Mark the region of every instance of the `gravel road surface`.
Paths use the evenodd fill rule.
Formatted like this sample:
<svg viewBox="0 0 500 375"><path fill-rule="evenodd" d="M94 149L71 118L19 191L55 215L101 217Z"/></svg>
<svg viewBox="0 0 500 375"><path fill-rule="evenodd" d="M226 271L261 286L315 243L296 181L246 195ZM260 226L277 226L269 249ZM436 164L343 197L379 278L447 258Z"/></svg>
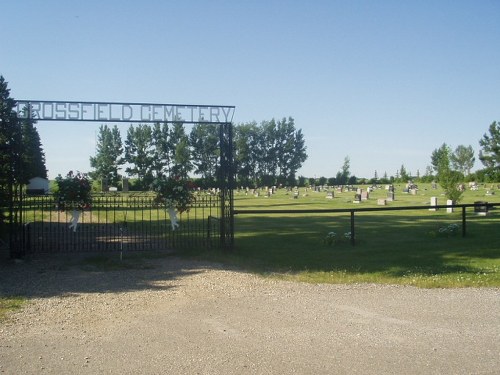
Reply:
<svg viewBox="0 0 500 375"><path fill-rule="evenodd" d="M365 284L353 285L306 284L273 280L212 264L182 259L173 256L149 261L154 267L102 272L77 266L65 266L54 261L40 260L0 266L0 295L22 294L31 297L31 302L0 325L0 373L11 374L500 374L500 289L420 289L409 287Z"/></svg>

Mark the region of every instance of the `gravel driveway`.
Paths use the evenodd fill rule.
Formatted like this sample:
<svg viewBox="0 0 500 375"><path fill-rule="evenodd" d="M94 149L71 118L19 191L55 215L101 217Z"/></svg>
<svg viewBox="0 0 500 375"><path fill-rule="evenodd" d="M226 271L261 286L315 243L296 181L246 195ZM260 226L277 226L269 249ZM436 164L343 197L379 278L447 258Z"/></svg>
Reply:
<svg viewBox="0 0 500 375"><path fill-rule="evenodd" d="M319 285L277 281L234 270L223 269L220 265L179 259L173 256L150 261L156 265L151 268L101 272L63 266L53 261L38 261L0 266L0 294L24 294L33 298L31 303L0 325L0 373L13 374L315 374L498 374L500 367L500 289L419 289L411 287L371 285Z"/></svg>

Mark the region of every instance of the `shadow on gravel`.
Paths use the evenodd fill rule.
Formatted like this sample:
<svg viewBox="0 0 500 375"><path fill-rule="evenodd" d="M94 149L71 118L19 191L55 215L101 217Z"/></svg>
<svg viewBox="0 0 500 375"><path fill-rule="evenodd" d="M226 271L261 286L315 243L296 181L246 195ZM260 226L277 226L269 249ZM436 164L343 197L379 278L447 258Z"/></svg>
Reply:
<svg viewBox="0 0 500 375"><path fill-rule="evenodd" d="M118 293L145 290L164 290L177 287L175 281L179 281L184 277L202 272L207 269L215 269L217 265L186 260L178 258L172 255L160 255L128 254L120 261L120 254L112 254L76 257L68 255L55 257L47 256L19 261L0 259L0 297L19 296L30 298L61 296L83 293Z"/></svg>

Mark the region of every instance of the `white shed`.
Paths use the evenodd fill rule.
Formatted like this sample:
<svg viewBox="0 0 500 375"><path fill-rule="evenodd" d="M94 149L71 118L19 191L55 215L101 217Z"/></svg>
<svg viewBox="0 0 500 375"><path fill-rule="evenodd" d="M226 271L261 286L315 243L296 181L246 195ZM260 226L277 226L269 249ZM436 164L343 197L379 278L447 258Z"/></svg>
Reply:
<svg viewBox="0 0 500 375"><path fill-rule="evenodd" d="M27 193L30 194L48 194L49 192L49 182L47 179L40 177L34 177L29 180L29 183L27 187Z"/></svg>

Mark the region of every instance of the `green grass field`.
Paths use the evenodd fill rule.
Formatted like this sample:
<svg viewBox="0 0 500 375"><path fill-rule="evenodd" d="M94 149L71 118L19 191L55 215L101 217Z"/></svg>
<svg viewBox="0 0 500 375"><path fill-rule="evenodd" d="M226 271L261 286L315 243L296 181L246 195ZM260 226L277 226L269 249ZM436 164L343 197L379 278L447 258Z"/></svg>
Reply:
<svg viewBox="0 0 500 375"><path fill-rule="evenodd" d="M257 214L237 215L235 219L235 248L233 252L213 251L208 253L196 251L186 253L235 265L261 274L285 279L319 283L385 283L411 285L422 287L471 287L500 286L500 224L499 209L492 210L488 216L477 216L472 208L467 208L467 234L464 239L461 234L462 217L460 212L448 213L443 208L435 212L427 210L417 210L357 213L355 217L356 246L352 246L344 234L350 231L350 213L318 214ZM326 192L306 192L300 188L300 198L294 199L291 193L281 190L270 197L247 195L235 192L235 210L254 209L323 209L377 207L377 198L385 198L388 192L384 189L372 191L369 200L358 204L353 203L354 192L335 192L334 199L326 199ZM389 207L402 206L428 206L432 195L438 197L438 204L447 204L441 190L432 190L429 185L422 185L416 195L403 193L403 185L396 186L396 201L387 203ZM467 191L460 203L472 203L476 201L500 202L500 195L485 196L491 185L476 191ZM455 233L440 233L439 229L452 224L457 224ZM333 244L325 240L329 232L335 232L340 240Z"/></svg>

